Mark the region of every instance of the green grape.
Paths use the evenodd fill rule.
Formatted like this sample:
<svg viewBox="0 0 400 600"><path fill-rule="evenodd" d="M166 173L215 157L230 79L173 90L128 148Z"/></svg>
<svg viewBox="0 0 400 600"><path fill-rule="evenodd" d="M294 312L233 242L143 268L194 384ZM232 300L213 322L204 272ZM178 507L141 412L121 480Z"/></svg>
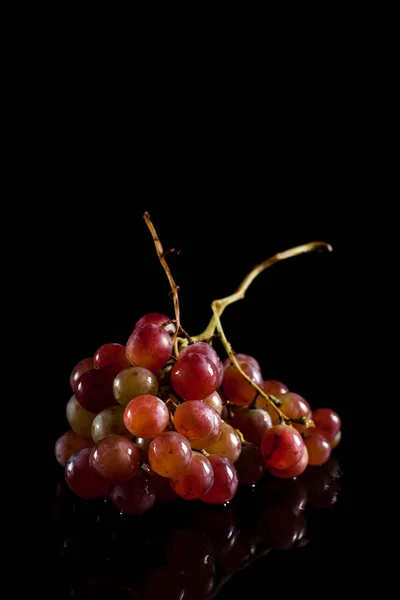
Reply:
<svg viewBox="0 0 400 600"><path fill-rule="evenodd" d="M120 406L113 406L103 410L94 418L91 429L91 436L95 443L112 434L123 435L130 439L134 436L126 429L124 422L124 407Z"/></svg>
<svg viewBox="0 0 400 600"><path fill-rule="evenodd" d="M118 403L125 407L133 398L143 395L151 395L156 396L158 391L158 382L156 376L150 371L142 367L130 367L122 371L114 378L113 389L114 396Z"/></svg>

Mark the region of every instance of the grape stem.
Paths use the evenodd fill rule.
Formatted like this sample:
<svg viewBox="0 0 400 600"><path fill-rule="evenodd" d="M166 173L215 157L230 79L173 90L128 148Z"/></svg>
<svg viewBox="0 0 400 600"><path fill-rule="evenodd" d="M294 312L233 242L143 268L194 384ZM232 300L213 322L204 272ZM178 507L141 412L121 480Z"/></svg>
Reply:
<svg viewBox="0 0 400 600"><path fill-rule="evenodd" d="M173 337L174 350L174 354L178 356L178 334L181 330L180 319L180 310L178 292L179 288L176 284L168 265L165 257L167 253L164 250L161 242L157 234L148 212L146 211L143 216L147 226L149 229L153 239L158 257L170 283L173 298L176 323L176 330Z"/></svg>

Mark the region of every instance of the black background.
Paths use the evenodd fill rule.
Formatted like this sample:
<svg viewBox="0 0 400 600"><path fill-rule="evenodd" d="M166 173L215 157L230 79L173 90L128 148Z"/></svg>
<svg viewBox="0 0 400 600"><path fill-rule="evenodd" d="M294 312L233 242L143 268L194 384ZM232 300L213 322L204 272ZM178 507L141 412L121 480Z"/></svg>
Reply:
<svg viewBox="0 0 400 600"><path fill-rule="evenodd" d="M283 380L290 389L305 396L313 407L331 407L341 415L343 423L343 441L337 452L344 474L341 498L336 507L315 518L313 539L299 560L286 551L271 557L270 569L276 583L290 571L295 580L311 570L320 584L334 572L346 573L352 536L349 518L351 475L351 411L346 393L349 359L348 330L354 315L345 292L348 278L352 274L349 268L346 220L331 200L317 199L317 185L313 192L315 203L300 199L294 184L271 195L242 187L215 190L200 182L197 190L157 186L159 201L154 203L151 189L142 194L128 193L109 172L86 195L80 187L80 178L68 178L64 169L65 184L59 200L55 201L51 213L51 224L37 240L41 263L37 281L41 302L40 324L43 345L49 349L46 360L48 417L52 424L47 430L44 459L47 471L45 485L50 503L61 472L53 457L53 443L67 428L64 412L70 393L68 375L76 362L92 354L104 342L125 342L138 318L147 312L155 311L174 316L167 278L158 261L150 234L142 217L144 210L149 211L165 249L181 249L180 255L169 254L168 261L180 290L181 318L183 326L191 334L201 333L210 319L210 300L230 294L253 266L278 251L312 240L328 241L333 247L334 253L314 253L289 260L266 271L252 284L244 300L227 308L222 320L226 334L235 351L254 355L261 363L264 377ZM265 561L240 574L236 584L242 593L254 593L264 585L269 562ZM92 166L93 174L102 178L101 171ZM42 214L49 219L48 206ZM335 193L332 182L330 196Z"/></svg>

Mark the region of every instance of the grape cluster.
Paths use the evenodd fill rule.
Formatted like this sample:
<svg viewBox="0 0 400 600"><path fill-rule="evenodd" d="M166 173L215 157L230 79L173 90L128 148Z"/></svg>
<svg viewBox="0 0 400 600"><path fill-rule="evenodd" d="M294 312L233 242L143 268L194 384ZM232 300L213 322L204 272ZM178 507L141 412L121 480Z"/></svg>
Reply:
<svg viewBox="0 0 400 600"><path fill-rule="evenodd" d="M177 326L166 315L150 312L138 321L126 344L105 344L90 358L83 359L73 369L70 378L73 395L67 403L66 416L71 429L57 440L55 450L57 460L65 469L66 481L73 492L87 500L101 495L108 497L119 511L129 514L141 514L152 507L157 497L176 495L186 500L198 499L208 504L225 504L234 497L239 485L255 485L267 470L277 478L293 478L303 473L308 465L321 465L327 462L333 449L340 442L341 424L339 416L331 409L321 408L314 411L303 397L290 391L279 381L263 379L260 364L252 357L241 353L235 356L240 368L254 384L265 391L269 398L259 395L229 358L223 363L214 348L206 342L191 342L175 357L173 341ZM270 402L270 397L280 410L280 414Z"/></svg>

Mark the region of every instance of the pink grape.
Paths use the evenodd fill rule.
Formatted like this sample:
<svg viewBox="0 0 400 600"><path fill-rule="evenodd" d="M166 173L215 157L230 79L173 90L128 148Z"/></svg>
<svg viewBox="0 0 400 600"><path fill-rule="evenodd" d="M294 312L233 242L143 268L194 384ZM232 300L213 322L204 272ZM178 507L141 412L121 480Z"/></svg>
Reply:
<svg viewBox="0 0 400 600"><path fill-rule="evenodd" d="M124 436L112 434L99 441L92 449L89 459L89 463L94 472L101 478L112 484L124 483L133 477L139 471L139 452L135 445Z"/></svg>
<svg viewBox="0 0 400 600"><path fill-rule="evenodd" d="M222 426L221 433L217 441L213 444L207 447L206 450L209 454L215 454L226 457L233 463L237 460L241 452L241 441L239 436L233 427L222 421Z"/></svg>
<svg viewBox="0 0 400 600"><path fill-rule="evenodd" d="M79 450L86 448L91 448L93 445L93 440L76 433L75 431L69 430L58 439L55 444L55 455L57 460L61 466L65 467L70 457Z"/></svg>
<svg viewBox="0 0 400 600"><path fill-rule="evenodd" d="M277 396L282 403L279 408L288 418L293 419L304 417L311 419L311 408L307 401L300 395L292 392L288 392ZM268 404L266 410L270 415L273 425L279 424L279 417L277 412ZM301 433L307 430L306 426L300 424L294 423L293 427Z"/></svg>
<svg viewBox="0 0 400 600"><path fill-rule="evenodd" d="M268 471L273 475L278 478L287 479L299 476L301 474L306 470L308 463L308 457L309 459L308 450L305 444L302 457L296 464L291 467L284 469L280 469L269 466L267 466Z"/></svg>
<svg viewBox="0 0 400 600"><path fill-rule="evenodd" d="M195 353L201 354L205 356L217 367L218 375L218 388L222 383L222 378L220 382L221 375L223 376L224 371L222 362L213 347L209 344L205 342L198 342L185 347L182 349L179 355L180 359L190 354Z"/></svg>
<svg viewBox="0 0 400 600"><path fill-rule="evenodd" d="M91 448L85 448L74 453L69 459L65 468L65 475L66 481L71 490L77 495L86 499L90 499L107 494L110 488L109 484L100 478L91 468L89 462L89 457L91 452Z"/></svg>
<svg viewBox="0 0 400 600"><path fill-rule="evenodd" d="M171 383L176 393L186 400L200 400L210 395L216 390L218 383L218 372L214 363L202 354L195 353L191 353L178 359L171 371Z"/></svg>
<svg viewBox="0 0 400 600"><path fill-rule="evenodd" d="M241 453L235 464L235 466L237 473L239 485L252 485L258 482L262 477L266 469L266 466L260 450L256 445L250 443L242 447Z"/></svg>
<svg viewBox="0 0 400 600"><path fill-rule="evenodd" d="M94 369L93 362L93 358L89 357L81 360L76 364L71 373L70 378L70 384L73 391L75 393L78 382L80 378L85 372Z"/></svg>
<svg viewBox="0 0 400 600"><path fill-rule="evenodd" d="M304 442L306 447L308 451L309 457L308 464L315 466L321 465L327 462L330 457L331 452L331 448L329 443L322 435L318 434L310 434L305 438Z"/></svg>
<svg viewBox="0 0 400 600"><path fill-rule="evenodd" d="M120 370L130 367L130 363L126 357L125 346L117 343L103 344L95 353L93 360L93 365L95 369L97 369L111 365L116 364L120 365Z"/></svg>
<svg viewBox="0 0 400 600"><path fill-rule="evenodd" d="M261 444L261 450L265 461L268 467L272 467L278 469L286 469L292 467L302 458L304 450L304 443L302 438L298 431L291 427L283 424L274 426L267 430Z"/></svg>
<svg viewBox="0 0 400 600"><path fill-rule="evenodd" d="M160 313L152 312L153 313L148 313L140 318L135 325L134 328L135 329L147 324L153 324L161 326L171 320L170 318ZM176 325L174 323L170 323L163 328L169 333L174 333L176 329Z"/></svg>
<svg viewBox="0 0 400 600"><path fill-rule="evenodd" d="M285 393L289 391L288 387L283 383L277 380L266 380L265 379L263 388L266 393L269 394L276 396Z"/></svg>
<svg viewBox="0 0 400 600"><path fill-rule="evenodd" d="M194 400L192 401L184 402L177 407L174 416L174 424L177 431L190 439L198 439L209 435L213 430L215 422L214 413L213 409L203 402Z"/></svg>
<svg viewBox="0 0 400 600"><path fill-rule="evenodd" d="M212 444L217 441L220 436L222 427L222 421L218 414L215 411L213 416L214 422L213 428L211 432L207 435L203 437L193 440L189 440L190 444L193 449L200 450L204 449L208 446Z"/></svg>
<svg viewBox="0 0 400 600"><path fill-rule="evenodd" d="M210 490L214 480L214 473L210 461L204 456L197 452L193 452L191 461L185 469L175 477L170 479L171 486L176 493L185 500L193 500L199 498Z"/></svg>
<svg viewBox="0 0 400 600"><path fill-rule="evenodd" d="M235 429L239 429L243 435L246 441L254 444L260 446L263 436L268 429L272 427L272 421L270 415L264 410L258 408L254 409L236 407L233 409L234 415L230 423Z"/></svg>
<svg viewBox="0 0 400 600"><path fill-rule="evenodd" d="M342 435L341 430L335 435L335 437L331 440L329 442L331 449L332 449L336 448L339 444L341 440Z"/></svg>
<svg viewBox="0 0 400 600"><path fill-rule="evenodd" d="M192 451L188 440L180 434L175 432L166 432L154 438L149 447L148 453L151 469L162 476L170 478L175 477L189 465L192 455Z"/></svg>
<svg viewBox="0 0 400 600"><path fill-rule="evenodd" d="M202 402L203 402L211 407L220 415L221 415L222 411L222 400L218 392L216 391L211 394L202 400Z"/></svg>
<svg viewBox="0 0 400 600"><path fill-rule="evenodd" d="M132 399L126 406L124 414L124 422L127 429L136 436L140 437L149 438L155 437L165 430L169 421L169 412L164 402L160 399L151 395L143 395Z"/></svg>
<svg viewBox="0 0 400 600"><path fill-rule="evenodd" d="M156 496L153 484L150 476L141 469L136 476L125 483L116 486L112 489L110 497L112 502L116 508L126 514L130 514L137 515L146 512L151 509L155 502Z"/></svg>
<svg viewBox="0 0 400 600"><path fill-rule="evenodd" d="M229 401L233 404L241 406L246 406L252 403L256 396L257 392L235 367L233 364L225 369L223 384L222 388ZM254 366L244 362L240 365L245 374L249 376L253 383L261 387L263 386L263 381L260 373Z"/></svg>
<svg viewBox="0 0 400 600"><path fill-rule="evenodd" d="M135 329L129 338L126 345L126 355L129 361L132 365L145 368L153 372L157 371L167 363L171 356L173 347L172 340L168 333L164 329L158 325L148 323Z"/></svg>
<svg viewBox="0 0 400 600"><path fill-rule="evenodd" d="M119 365L111 365L103 368L87 371L80 377L75 393L77 399L83 408L90 412L98 413L108 407L116 404L113 394L113 382L120 369Z"/></svg>
<svg viewBox="0 0 400 600"><path fill-rule="evenodd" d="M328 408L320 408L312 412L312 420L314 421L315 427L312 432L314 434L319 433L329 441L333 439L341 429L341 421L339 415L332 410Z"/></svg>
<svg viewBox="0 0 400 600"><path fill-rule="evenodd" d="M209 491L204 495L199 498L204 502L210 504L223 504L231 500L235 495L238 485L238 480L236 470L233 464L227 458L217 455L210 455L208 459L212 466L214 474L214 481Z"/></svg>

